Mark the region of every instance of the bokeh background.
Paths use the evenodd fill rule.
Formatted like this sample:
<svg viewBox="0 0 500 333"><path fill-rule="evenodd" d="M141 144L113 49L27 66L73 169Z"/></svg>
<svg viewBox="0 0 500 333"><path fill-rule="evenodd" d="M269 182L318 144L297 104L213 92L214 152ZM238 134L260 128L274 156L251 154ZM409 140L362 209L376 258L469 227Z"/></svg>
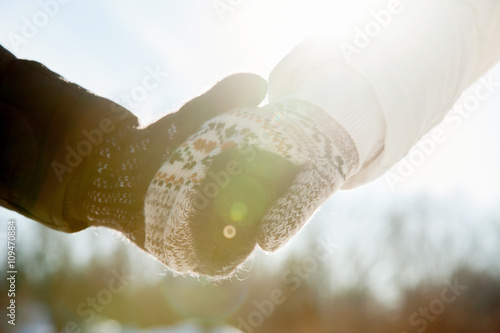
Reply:
<svg viewBox="0 0 500 333"><path fill-rule="evenodd" d="M454 130L447 131L447 140L436 148L403 182L392 188L384 178L357 189L338 192L324 204L304 230L279 252L270 256L257 251L246 267L230 280L215 283L205 279L175 276L152 258L125 241L120 234L110 230L93 228L74 234L58 233L5 209L0 209L0 260L3 277L6 272L7 220L17 220L17 326L8 325L5 313L8 286L5 278L0 279L1 332L239 332L235 327L258 332L500 332L500 87ZM370 1L242 0L195 0L182 2L170 0L85 0L0 0L0 43L18 57L35 60L95 93L120 103L136 114L144 126L173 110L233 72L253 72L267 78L273 67L299 42L317 29L343 29L348 34L370 20ZM151 69L158 69L167 74L157 88L149 91L145 99L132 101L126 98ZM26 39L22 29L38 15L39 24ZM330 254L317 259L318 247L326 243L334 243ZM121 275L123 288L111 294L109 284ZM500 83L500 65L487 73ZM94 307L89 303L94 299L105 300ZM46 23L39 12L48 13ZM384 9L386 0L377 4ZM450 285L458 285L454 294ZM279 304L268 305L278 298Z"/></svg>

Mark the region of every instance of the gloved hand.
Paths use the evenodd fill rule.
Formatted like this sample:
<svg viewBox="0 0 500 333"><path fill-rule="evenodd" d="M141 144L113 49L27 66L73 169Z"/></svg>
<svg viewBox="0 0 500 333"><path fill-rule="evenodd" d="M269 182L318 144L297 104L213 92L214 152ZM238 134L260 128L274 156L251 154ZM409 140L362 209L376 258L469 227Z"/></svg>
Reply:
<svg viewBox="0 0 500 333"><path fill-rule="evenodd" d="M189 137L161 167L147 190L145 210L146 224L146 248L170 268L182 273L190 272L219 277L230 275L250 254L257 244L266 252L276 251L295 235L316 210L358 167L358 157L356 148L349 134L325 112L314 105L296 100L287 100L260 108L248 107L234 109L209 120L193 135Z"/></svg>
<svg viewBox="0 0 500 333"><path fill-rule="evenodd" d="M122 126L117 126L115 130L103 137L103 141L91 155L84 159L82 165L72 177L66 191L64 215L72 219L80 219L93 226L106 226L120 231L143 249L145 236L144 213L144 199L147 188L161 165L168 160L176 149L207 120L227 110L243 106L258 105L266 94L266 82L254 74L236 74L217 83L211 90L187 103L178 111L164 117L155 123L143 129L138 129L136 125L130 122Z"/></svg>
<svg viewBox="0 0 500 333"><path fill-rule="evenodd" d="M0 167L0 205L16 211L49 227L66 232L75 232L90 226L105 226L121 231L140 247L144 247L144 196L153 177L162 164L186 138L196 132L204 121L233 108L258 105L265 96L267 87L264 79L252 74L239 74L228 77L217 84L209 91L187 103L177 112L169 114L150 126L140 129L136 117L125 109L110 101L92 94L78 86L67 81L37 62L17 59L0 45L0 156L2 160Z"/></svg>
<svg viewBox="0 0 500 333"><path fill-rule="evenodd" d="M356 148L348 134L323 111L308 103L292 101L256 108L266 93L265 81L255 75L239 74L223 80L210 91L188 103L177 112L169 115L144 129L139 129L137 119L126 110L107 100L91 94L78 86L69 83L36 62L9 59L0 64L0 100L2 133L2 171L0 175L0 203L57 230L72 232L91 226L105 226L121 231L131 240L175 271L197 273L220 277L229 275L252 251L256 244L269 253L284 245L304 224L313 213L358 167Z"/></svg>

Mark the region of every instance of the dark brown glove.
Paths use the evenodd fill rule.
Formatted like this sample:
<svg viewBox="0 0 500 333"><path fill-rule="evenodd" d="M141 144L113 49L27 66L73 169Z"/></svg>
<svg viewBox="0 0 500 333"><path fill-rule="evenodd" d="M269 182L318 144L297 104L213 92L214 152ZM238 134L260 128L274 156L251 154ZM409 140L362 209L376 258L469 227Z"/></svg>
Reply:
<svg viewBox="0 0 500 333"><path fill-rule="evenodd" d="M92 225L110 227L123 232L138 245L143 247L144 237L144 196L151 179L169 155L208 119L233 108L258 105L266 94L267 87L264 79L252 74L237 74L229 77L216 84L211 90L187 103L177 112L169 114L147 128L139 129L137 118L124 108L106 99L95 95L74 84L70 83L37 62L16 59L12 54L0 47L0 189L0 205L15 211L54 229L67 232L75 232Z"/></svg>

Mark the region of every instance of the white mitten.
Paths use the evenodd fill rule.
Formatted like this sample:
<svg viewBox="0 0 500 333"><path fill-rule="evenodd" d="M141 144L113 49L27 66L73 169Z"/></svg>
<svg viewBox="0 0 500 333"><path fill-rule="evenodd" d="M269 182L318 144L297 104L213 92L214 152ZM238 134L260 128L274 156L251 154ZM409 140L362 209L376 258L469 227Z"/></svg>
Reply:
<svg viewBox="0 0 500 333"><path fill-rule="evenodd" d="M173 270L183 273L189 272L221 277L229 275L247 258L257 244L266 252L276 251L293 237L321 205L358 167L358 155L352 139L340 125L321 109L311 104L295 100L288 100L260 108L254 107L235 109L206 121L197 133L189 137L163 165L156 174L147 191L145 205L146 240L145 248Z"/></svg>

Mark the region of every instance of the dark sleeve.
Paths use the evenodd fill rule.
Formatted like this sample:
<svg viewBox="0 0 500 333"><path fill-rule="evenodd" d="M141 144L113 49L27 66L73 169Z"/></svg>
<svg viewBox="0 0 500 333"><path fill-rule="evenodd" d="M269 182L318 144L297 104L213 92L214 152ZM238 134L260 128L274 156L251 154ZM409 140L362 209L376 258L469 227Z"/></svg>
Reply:
<svg viewBox="0 0 500 333"><path fill-rule="evenodd" d="M65 218L62 209L67 185L72 177L77 171L85 155L101 143L100 136L110 132L121 126L137 127L137 118L125 109L110 101L95 95L75 84L69 82L37 62L18 59L0 45L0 205L60 231L73 232L81 230L88 226L80 222Z"/></svg>

